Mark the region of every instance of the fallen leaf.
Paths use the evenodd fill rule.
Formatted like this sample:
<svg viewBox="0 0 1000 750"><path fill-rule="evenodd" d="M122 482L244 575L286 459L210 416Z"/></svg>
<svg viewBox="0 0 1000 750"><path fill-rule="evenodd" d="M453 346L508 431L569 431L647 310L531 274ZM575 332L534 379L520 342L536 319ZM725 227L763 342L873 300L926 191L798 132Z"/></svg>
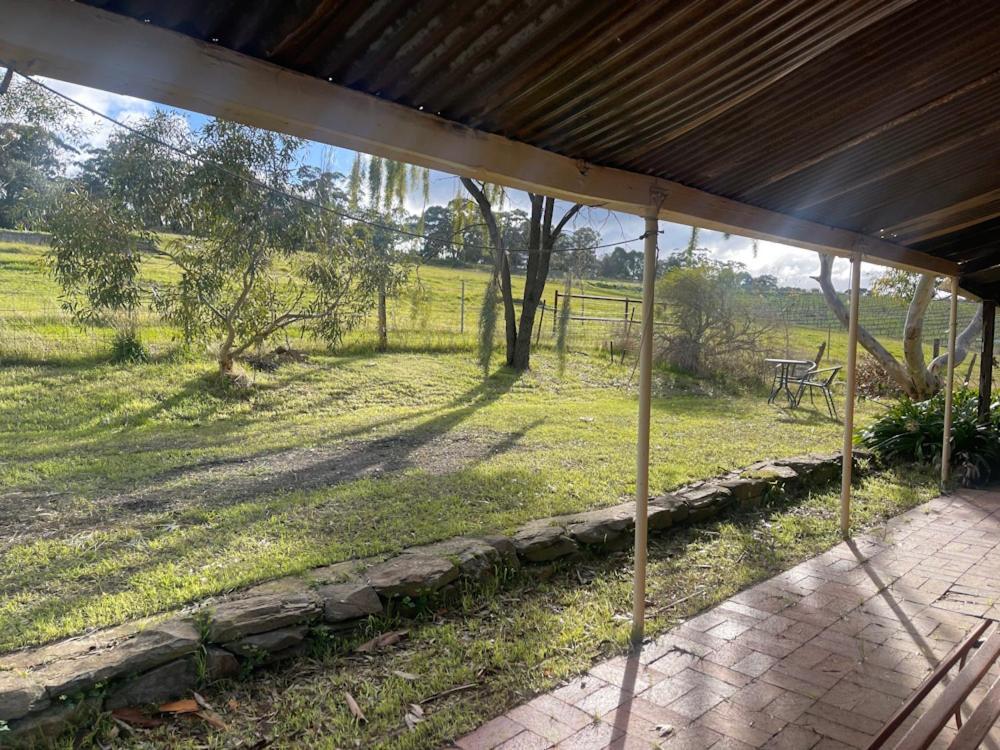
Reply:
<svg viewBox="0 0 1000 750"><path fill-rule="evenodd" d="M410 673L398 670L394 670L392 674L404 680L411 681L415 681L419 679L417 675Z"/></svg>
<svg viewBox="0 0 1000 750"><path fill-rule="evenodd" d="M150 729L158 727L165 723L161 719L149 716L139 709L132 707L115 709L111 715L116 719L132 727L136 727L146 729Z"/></svg>
<svg viewBox="0 0 1000 750"><path fill-rule="evenodd" d="M416 728L417 723L418 723L422 720L409 712L405 714L404 720L407 726L410 731L414 731Z"/></svg>
<svg viewBox="0 0 1000 750"><path fill-rule="evenodd" d="M192 691L193 697L200 707L208 711L214 711L214 709L198 692Z"/></svg>
<svg viewBox="0 0 1000 750"><path fill-rule="evenodd" d="M198 711L194 714L216 729L223 731L228 731L228 727L218 714L211 710L203 710Z"/></svg>
<svg viewBox="0 0 1000 750"><path fill-rule="evenodd" d="M380 635L357 647L356 651L360 653L370 653L395 644L408 635L408 630L403 630L399 631L392 631Z"/></svg>
<svg viewBox="0 0 1000 750"><path fill-rule="evenodd" d="M240 707L240 703L234 699L229 699L226 705L228 710L233 712L237 711Z"/></svg>
<svg viewBox="0 0 1000 750"><path fill-rule="evenodd" d="M166 703L159 706L160 713L184 714L191 713L197 713L201 708L195 699L183 699Z"/></svg>
<svg viewBox="0 0 1000 750"><path fill-rule="evenodd" d="M413 713L416 717L421 718L424 716L424 711L422 707L418 704L410 704L409 708L411 713Z"/></svg>
<svg viewBox="0 0 1000 750"><path fill-rule="evenodd" d="M351 713L354 717L354 718L360 722L366 722L367 720L364 714L356 700L349 692L345 692L344 696Z"/></svg>

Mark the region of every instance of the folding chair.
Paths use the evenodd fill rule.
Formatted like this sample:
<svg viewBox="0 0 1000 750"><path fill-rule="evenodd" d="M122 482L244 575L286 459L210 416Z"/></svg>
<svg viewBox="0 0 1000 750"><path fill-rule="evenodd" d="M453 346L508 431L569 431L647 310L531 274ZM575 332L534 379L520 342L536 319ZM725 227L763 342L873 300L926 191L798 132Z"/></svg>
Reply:
<svg viewBox="0 0 1000 750"><path fill-rule="evenodd" d="M823 395L830 415L835 419L839 418L836 410L832 392L832 385L837 375L842 368L839 366L821 369L812 369L796 382L798 386L795 396L795 406L799 406L805 391L809 392L811 404L815 405L814 396L814 391L819 390Z"/></svg>

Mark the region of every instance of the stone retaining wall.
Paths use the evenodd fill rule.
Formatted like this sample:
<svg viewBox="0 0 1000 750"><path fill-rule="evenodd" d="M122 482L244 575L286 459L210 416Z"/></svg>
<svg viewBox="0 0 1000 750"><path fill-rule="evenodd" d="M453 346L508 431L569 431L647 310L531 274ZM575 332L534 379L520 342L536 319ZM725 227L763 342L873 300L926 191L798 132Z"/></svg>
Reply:
<svg viewBox="0 0 1000 750"><path fill-rule="evenodd" d="M0 730L0 746L24 746L61 731L68 723L127 705L154 704L186 695L199 685L295 655L305 647L314 627L347 632L390 607L405 608L415 599L440 594L461 580L477 582L504 571L565 558L586 550L601 552L630 546L635 522L635 503L626 503L589 512L532 521L509 537L458 538L407 550L395 557L345 562L258 586L228 598L205 602L183 614L150 619L33 649L0 656ZM769 493L825 484L841 476L839 453L764 462L649 499L648 522L652 534L676 525L706 520L730 508L756 505Z"/></svg>

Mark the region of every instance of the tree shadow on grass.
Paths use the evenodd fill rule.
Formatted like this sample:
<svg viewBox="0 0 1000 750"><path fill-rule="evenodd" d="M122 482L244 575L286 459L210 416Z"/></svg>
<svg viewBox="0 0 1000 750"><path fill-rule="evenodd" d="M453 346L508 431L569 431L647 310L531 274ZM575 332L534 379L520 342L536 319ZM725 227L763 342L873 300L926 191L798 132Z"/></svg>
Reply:
<svg viewBox="0 0 1000 750"><path fill-rule="evenodd" d="M183 522L148 524L132 534L128 528L117 538L98 539L92 544L47 551L45 555L18 554L18 564L0 554L0 587L8 598L0 613L0 652L19 642L39 640L42 634L97 627L177 607L197 599L324 564L398 550L460 534L496 532L519 522L529 507L533 514L547 514L535 501L546 496L543 477L528 470L491 469L478 464L439 475L418 471L342 484L327 495L304 497L296 493L244 499L200 516L193 512ZM491 444L490 454L508 450L528 428Z"/></svg>
<svg viewBox="0 0 1000 750"><path fill-rule="evenodd" d="M43 535L51 536L51 525L58 524L58 539L121 522L142 530L151 525L197 524L202 516L265 498L320 490L363 479L376 479L418 469L432 475L448 474L514 449L525 433L542 423L539 419L516 431L462 431L461 422L508 393L518 378L502 374L470 389L443 407L425 410L434 415L428 420L411 414L412 425L383 437L368 437L373 425L366 425L337 435L334 445L259 452L253 455L207 461L163 471L145 479L132 491L93 498L82 512L77 512L61 498L46 492L30 500L41 507L49 503L48 512L26 517L15 510L23 506L30 493L0 494L0 517L8 518L0 535L26 541ZM161 451L166 449L160 436L150 450ZM132 445L138 461L144 451ZM384 420L384 425L398 424L399 420Z"/></svg>

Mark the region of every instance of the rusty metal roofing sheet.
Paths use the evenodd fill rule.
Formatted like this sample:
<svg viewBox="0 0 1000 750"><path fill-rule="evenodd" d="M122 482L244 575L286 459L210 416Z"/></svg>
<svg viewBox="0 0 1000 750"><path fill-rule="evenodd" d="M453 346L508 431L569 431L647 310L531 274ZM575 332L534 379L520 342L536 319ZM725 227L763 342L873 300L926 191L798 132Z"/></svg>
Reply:
<svg viewBox="0 0 1000 750"><path fill-rule="evenodd" d="M576 158L666 178L730 198L831 225L882 236L960 261L969 257L969 280L986 279L996 241L997 193L1000 186L1000 4L994 0L688 0L682 2L570 0L267 0L251 3L230 0L84 0L89 4L191 35L276 64Z"/></svg>

